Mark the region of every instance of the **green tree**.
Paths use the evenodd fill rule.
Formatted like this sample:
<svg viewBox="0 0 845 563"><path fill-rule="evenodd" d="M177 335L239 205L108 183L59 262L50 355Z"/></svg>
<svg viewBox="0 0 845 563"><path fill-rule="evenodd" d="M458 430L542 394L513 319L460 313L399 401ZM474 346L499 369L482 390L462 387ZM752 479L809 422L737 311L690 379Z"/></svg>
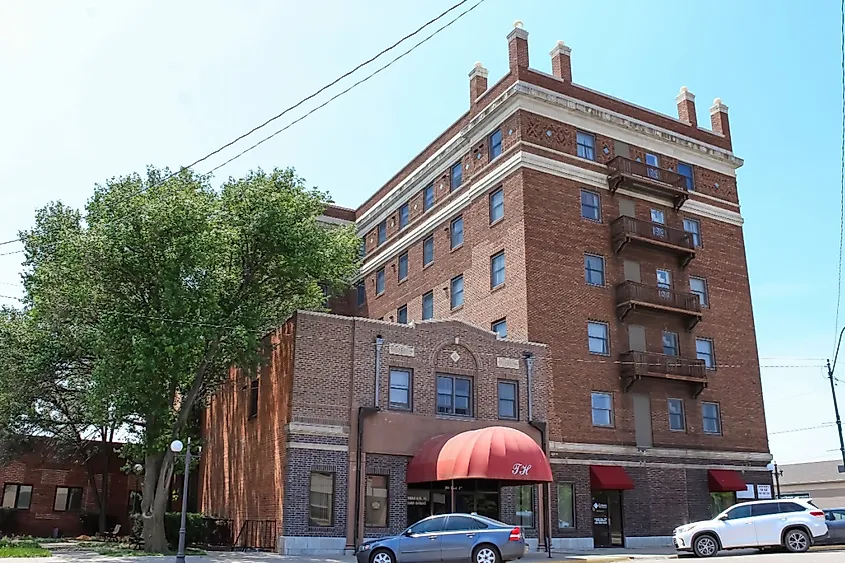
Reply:
<svg viewBox="0 0 845 563"><path fill-rule="evenodd" d="M316 221L330 201L327 194L308 187L292 170L259 171L226 182L219 191L212 189L207 178L184 171L172 176L165 170L149 168L145 177L134 175L112 179L97 187L82 215L56 204L39 212L33 229L22 234L26 250L25 283L28 303L37 316L69 318L72 326L82 327L82 348L93 357L90 396L108 397L116 415L133 422L126 458L143 459L144 473L142 508L146 550L165 552L164 518L175 459L168 446L173 439L188 438L190 414L224 381L229 366L236 364L252 371L261 360L261 337L284 321L297 309L323 307L322 283L337 291L347 288L358 267L358 240L353 229L326 225Z"/></svg>

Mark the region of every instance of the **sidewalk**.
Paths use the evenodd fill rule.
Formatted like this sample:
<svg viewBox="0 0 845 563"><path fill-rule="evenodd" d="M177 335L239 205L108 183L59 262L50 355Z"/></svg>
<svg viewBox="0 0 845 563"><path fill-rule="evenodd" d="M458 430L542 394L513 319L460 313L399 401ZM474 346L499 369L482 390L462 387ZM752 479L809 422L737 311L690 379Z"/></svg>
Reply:
<svg viewBox="0 0 845 563"><path fill-rule="evenodd" d="M565 551L553 550L550 558L546 552L529 552L521 561L540 563L544 561L588 561L592 563L608 563L616 561L624 561L638 559L663 559L678 558L675 548L663 547L637 549L615 548L595 549L583 551Z"/></svg>

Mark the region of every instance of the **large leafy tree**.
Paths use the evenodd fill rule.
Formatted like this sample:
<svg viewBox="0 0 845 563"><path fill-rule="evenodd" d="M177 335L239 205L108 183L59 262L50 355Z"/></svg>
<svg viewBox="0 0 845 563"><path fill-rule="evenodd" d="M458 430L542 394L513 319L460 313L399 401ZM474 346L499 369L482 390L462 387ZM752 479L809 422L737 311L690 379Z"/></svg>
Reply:
<svg viewBox="0 0 845 563"><path fill-rule="evenodd" d="M188 437L190 415L224 379L228 366L236 364L250 368L259 364L261 338L300 308L321 308L324 298L320 284L339 290L348 286L358 267L358 240L352 228L331 227L317 221L329 202L328 194L309 188L292 170L256 171L241 179L231 179L218 190L212 189L206 178L184 170L175 175L151 167L146 174L115 178L98 187L82 214L55 204L39 212L32 230L22 233L27 257L25 279L28 305L37 317L69 319L71 326L79 327L81 348L92 357L90 398L108 398L114 414L130 422L131 446L125 454L144 461L143 510L145 549L162 552L167 548L163 525L175 460L167 445L174 439Z"/></svg>

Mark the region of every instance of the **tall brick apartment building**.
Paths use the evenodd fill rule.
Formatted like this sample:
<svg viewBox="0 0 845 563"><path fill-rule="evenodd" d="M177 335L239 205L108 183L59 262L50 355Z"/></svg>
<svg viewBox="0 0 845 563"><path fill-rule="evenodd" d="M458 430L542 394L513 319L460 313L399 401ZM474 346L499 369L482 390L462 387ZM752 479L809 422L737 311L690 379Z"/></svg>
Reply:
<svg viewBox="0 0 845 563"><path fill-rule="evenodd" d="M550 370L534 397L536 412L520 414L524 432L546 449L554 482L527 496L502 487L495 504L501 518L529 525L541 542L550 533L554 547L641 546L665 542L675 525L704 517L771 482L759 367L735 171L743 162L733 154L727 107L715 99L709 129L697 125L694 95L683 87L677 98L678 118L660 114L573 83L569 48L560 41L551 52L551 74L529 67L527 32L518 24L508 36L509 73L489 87L486 71L478 62L470 73L470 109L356 210L327 210L327 222L355 224L364 240L361 279L350 301L333 305L335 313L370 318L366 331L380 331L386 343L425 347L429 322L458 321L481 329L467 349L501 346L493 355L511 357L518 348L548 346L537 365ZM287 420L223 434L209 427L215 441L233 440L268 431L278 443L296 444L303 433L339 458L349 476L356 466L353 437L359 427L348 408L381 406L362 393L340 405L327 387L350 385L349 376L334 375L336 365L347 369L359 356L327 347L313 354L295 351L296 362L313 362L312 367L292 370L294 381L304 377L314 395L278 392L281 403L258 407L287 410ZM378 434L391 448L371 450L390 508L387 531L399 530L421 515L408 475L423 438L493 424L502 414L480 407L502 388L474 386L472 393L480 411L443 412L436 387L416 385L412 413L425 417L426 424L412 432ZM345 536L348 545L377 530L365 529L365 495L358 495L357 510L345 504L356 489L333 470L333 525L316 526L303 515L310 480L293 468L309 465L299 449L289 449L264 471L254 502L284 507L283 537ZM207 485L226 499L245 488L243 480L229 486L221 476ZM417 367L439 384L439 355L428 351L429 363ZM469 330L445 323L438 337L442 343ZM478 362L476 377L498 378L496 364ZM257 518L258 508L231 501L244 519ZM389 404L373 417L393 429ZM230 449L227 464L254 463L248 458L238 461ZM375 487L362 470L358 482ZM237 413L233 425L247 424ZM425 509L436 511L430 496ZM381 380L389 382L388 365Z"/></svg>

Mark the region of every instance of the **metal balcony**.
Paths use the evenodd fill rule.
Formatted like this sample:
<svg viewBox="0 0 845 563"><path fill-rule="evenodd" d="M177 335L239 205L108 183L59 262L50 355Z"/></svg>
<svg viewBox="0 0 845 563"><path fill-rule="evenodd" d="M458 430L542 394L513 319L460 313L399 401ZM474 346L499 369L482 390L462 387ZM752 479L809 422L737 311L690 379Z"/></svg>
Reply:
<svg viewBox="0 0 845 563"><path fill-rule="evenodd" d="M631 217L623 216L614 220L611 224L613 251L618 254L630 243L640 246L647 246L668 252L677 255L682 269L695 257L695 246L692 234L685 231L668 227L662 224L649 222Z"/></svg>
<svg viewBox="0 0 845 563"><path fill-rule="evenodd" d="M671 199L675 210L679 209L688 198L685 177L677 173L619 156L609 161L607 165L611 172L608 177L609 191L614 194L620 187L634 191Z"/></svg>
<svg viewBox="0 0 845 563"><path fill-rule="evenodd" d="M683 317L687 331L693 329L702 318L702 310L698 295L691 293L681 292L666 288L651 286L631 281L626 281L616 286L617 313L620 320L624 321L628 314L635 310L640 309L677 315Z"/></svg>
<svg viewBox="0 0 845 563"><path fill-rule="evenodd" d="M636 351L629 351L620 355L620 376L622 380L624 390L628 391L637 380L644 378L652 378L687 382L693 385L693 397L697 397L707 386L707 371L703 360L686 358L661 354Z"/></svg>

